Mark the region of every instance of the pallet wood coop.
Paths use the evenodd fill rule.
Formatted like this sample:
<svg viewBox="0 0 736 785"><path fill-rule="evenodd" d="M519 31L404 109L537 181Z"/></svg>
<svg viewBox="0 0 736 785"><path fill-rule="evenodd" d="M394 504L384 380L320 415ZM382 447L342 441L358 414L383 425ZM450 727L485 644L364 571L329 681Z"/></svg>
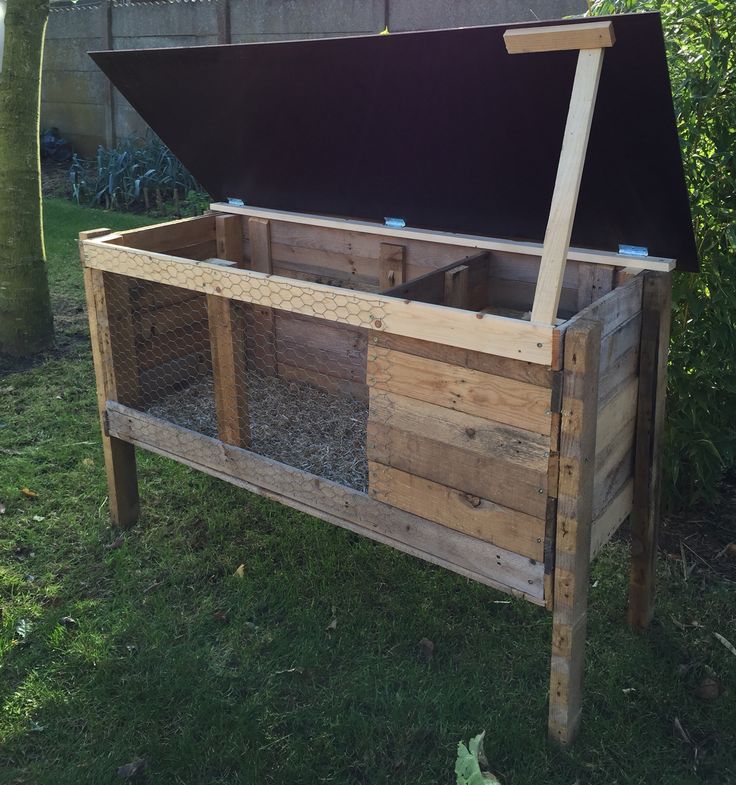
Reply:
<svg viewBox="0 0 736 785"><path fill-rule="evenodd" d="M663 426L672 258L636 249L570 247L587 153L594 145L596 100L608 57L618 44L619 20L490 29L502 45L498 59L517 61L530 79L540 79L533 67L566 58L568 81L558 87L565 110L547 192L543 241L499 239L489 234L416 227L401 220L371 220L368 206L350 220L312 211L256 207L222 193L225 168L211 190L222 198L203 216L115 234L104 228L80 235L112 516L117 525L130 525L139 515L134 449L153 451L534 603L554 616L548 731L562 745L571 742L580 722L589 562L627 517L631 519L632 545L629 621L644 628L651 618L659 497L659 449ZM155 107L147 106L134 65L144 53L116 52L95 57L156 129ZM616 207L667 251L668 225L681 224L682 211L656 200L660 213L640 217L648 203ZM300 52L321 53L330 41L203 48L199 55L209 63L218 51L278 54L294 68ZM661 147L674 144L675 189L687 205L670 102ZM295 174L295 193L334 196L336 176L326 169L324 181L307 185ZM645 16L663 61L659 19ZM593 215L596 227L616 220L613 210ZM189 57L190 50L159 50L155 57ZM290 167L298 167L297 152L281 150ZM643 24L622 16L624 34ZM426 33L404 39L415 46ZM685 240L693 240L688 217ZM629 51L641 43L629 36Z"/></svg>

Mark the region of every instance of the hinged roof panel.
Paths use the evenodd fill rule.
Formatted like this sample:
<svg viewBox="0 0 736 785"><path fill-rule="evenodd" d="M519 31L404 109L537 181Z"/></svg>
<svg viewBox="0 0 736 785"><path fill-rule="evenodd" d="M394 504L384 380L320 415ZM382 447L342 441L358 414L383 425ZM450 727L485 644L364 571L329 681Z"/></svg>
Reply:
<svg viewBox="0 0 736 785"><path fill-rule="evenodd" d="M548 216L577 56L574 51L508 55L502 34L513 25L496 26L346 38L92 53L94 61L218 202L233 196L252 206L381 221L387 216L401 216L408 226L542 242ZM677 258L679 269L697 270L697 256L675 122L659 14L612 16L617 43L606 52L572 240L574 246L617 251L620 245L645 247L650 255Z"/></svg>

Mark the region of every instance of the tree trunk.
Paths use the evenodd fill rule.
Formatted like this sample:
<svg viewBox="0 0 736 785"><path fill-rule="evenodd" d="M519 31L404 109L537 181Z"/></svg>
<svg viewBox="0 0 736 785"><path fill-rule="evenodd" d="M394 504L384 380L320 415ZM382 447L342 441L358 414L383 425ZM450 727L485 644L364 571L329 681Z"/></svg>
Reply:
<svg viewBox="0 0 736 785"><path fill-rule="evenodd" d="M40 108L40 84L44 37L49 8L48 0L7 0L5 20L5 41L0 82L0 353L18 357L30 355L49 347L54 342L42 225L39 136Z"/></svg>

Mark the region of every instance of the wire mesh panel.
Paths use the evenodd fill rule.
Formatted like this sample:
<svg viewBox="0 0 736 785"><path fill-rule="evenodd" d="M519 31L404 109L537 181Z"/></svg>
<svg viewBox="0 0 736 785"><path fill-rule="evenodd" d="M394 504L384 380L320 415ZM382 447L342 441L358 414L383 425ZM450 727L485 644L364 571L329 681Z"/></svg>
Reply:
<svg viewBox="0 0 736 785"><path fill-rule="evenodd" d="M367 490L366 432L368 398L365 375L368 331L356 327L164 285L106 273L115 366L119 402L170 422L361 491Z"/></svg>

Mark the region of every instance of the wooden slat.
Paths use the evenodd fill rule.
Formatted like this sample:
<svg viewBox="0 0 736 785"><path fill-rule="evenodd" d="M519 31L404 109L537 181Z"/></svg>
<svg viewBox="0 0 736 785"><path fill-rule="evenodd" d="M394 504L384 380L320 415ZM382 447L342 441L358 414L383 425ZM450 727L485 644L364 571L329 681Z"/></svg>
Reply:
<svg viewBox="0 0 736 785"><path fill-rule="evenodd" d="M581 264L578 274L578 298L577 311L582 310L613 289L614 281L614 270L613 266Z"/></svg>
<svg viewBox="0 0 736 785"><path fill-rule="evenodd" d="M536 604L543 604L543 566L505 550L384 504L364 494L310 474L131 409L109 402L107 408L110 432L120 439L165 456L262 495L275 499L312 515L509 593L521 596Z"/></svg>
<svg viewBox="0 0 736 785"><path fill-rule="evenodd" d="M293 236L299 231L293 228L288 241L298 245L315 243L316 227L344 231L345 249L348 253L353 245L354 235L378 235L384 238L399 238L407 247L407 264L411 265L413 252L410 242L431 243L435 246L443 245L460 246L469 254L477 249L542 256L542 244L408 227L393 229L379 223L348 219L330 218L315 214L308 214L254 207L242 207L220 202L209 205L213 211L265 218L285 224L295 224L309 227L300 235L306 240L294 241ZM629 267L642 270L672 271L675 267L675 260L656 257L633 257L610 252L576 248L569 248L568 260L582 261L590 263ZM433 248L422 245L418 255L428 256ZM447 263L448 259L444 259L434 266Z"/></svg>
<svg viewBox="0 0 736 785"><path fill-rule="evenodd" d="M599 383L599 409L605 406L627 382L630 378L638 376L639 354L639 343L641 328L641 316L637 315L623 325L619 329L603 339L601 350L601 367Z"/></svg>
<svg viewBox="0 0 736 785"><path fill-rule="evenodd" d="M546 474L508 463L492 454L487 454L433 439L431 434L419 433L370 419L367 428L367 454L370 459L466 492L539 518L545 517L547 496L547 479Z"/></svg>
<svg viewBox="0 0 736 785"><path fill-rule="evenodd" d="M233 216L217 215L216 220L216 256L221 259L235 263L237 267L244 267L243 219L239 216Z"/></svg>
<svg viewBox="0 0 736 785"><path fill-rule="evenodd" d="M634 496L631 520L632 556L630 576L628 620L631 626L639 629L648 627L653 614L656 555L661 499L662 449L666 395L666 382L671 316L671 274L647 274L644 283L640 362L640 377L637 418L634 478Z"/></svg>
<svg viewBox="0 0 736 785"><path fill-rule="evenodd" d="M264 373L271 376L278 374L278 361L276 347L276 336L275 317L273 309L268 307L268 303L256 304L249 315L252 320L253 333L258 343L256 351L256 367ZM255 271L269 275L273 274L273 263L271 247L271 229L269 220L258 218L249 218L248 223L248 230L250 242L250 258L251 268Z"/></svg>
<svg viewBox="0 0 736 785"><path fill-rule="evenodd" d="M572 742L578 730L582 705L582 685L587 613L588 578L593 494L598 370L601 333L600 324L593 322L580 322L565 334L562 410L564 414L560 442L560 471L555 548L554 596L549 721L549 736L564 746Z"/></svg>
<svg viewBox="0 0 736 785"><path fill-rule="evenodd" d="M104 273L91 269L84 269L84 279L93 361L96 379L97 397L101 425L103 452L107 478L109 514L113 523L119 526L131 526L139 517L139 503L135 451L133 445L109 435L107 428L106 413L106 399L118 397L111 328L108 318L107 296Z"/></svg>
<svg viewBox="0 0 736 785"><path fill-rule="evenodd" d="M635 416L628 421L620 423L620 436L602 449L597 451L595 463L595 478L593 498L593 518L598 517L623 486L630 480L633 474L634 433L635 429Z"/></svg>
<svg viewBox="0 0 736 785"><path fill-rule="evenodd" d="M377 347L369 346L367 382L370 387L413 398L546 435L550 432L551 391L523 382L474 370Z"/></svg>
<svg viewBox="0 0 736 785"><path fill-rule="evenodd" d="M437 361L465 367L495 375L502 376L542 387L552 388L552 373L549 368L533 363L525 362L480 352L476 352L441 344L390 334L371 331L369 343L375 346L402 352Z"/></svg>
<svg viewBox="0 0 736 785"><path fill-rule="evenodd" d="M207 241L215 241L215 231L216 219L214 214L177 220L120 232L122 239L119 244L131 248L157 252L170 252L175 249Z"/></svg>
<svg viewBox="0 0 736 785"><path fill-rule="evenodd" d="M586 49L579 52L577 66L547 227L545 235L538 282L532 309L532 322L551 324L556 318L583 170L603 59L604 49Z"/></svg>
<svg viewBox="0 0 736 785"><path fill-rule="evenodd" d="M194 262L160 254L154 254L91 240L84 241L86 265L97 269L122 273L141 279L159 282L243 301L363 327L500 355L506 357L549 365L553 360L555 331L551 326L530 324L524 321L489 315L484 315L422 303L405 303L394 298L286 279L249 270L227 269L213 262Z"/></svg>
<svg viewBox="0 0 736 785"><path fill-rule="evenodd" d="M549 435L524 430L416 399L371 388L370 393L370 421L380 423L422 436L429 436L435 441L489 457L498 463L493 473L499 484L511 486L522 478L517 469L529 470L526 478L535 488L536 494L543 483L547 465L549 446Z"/></svg>
<svg viewBox="0 0 736 785"><path fill-rule="evenodd" d="M369 494L380 501L406 511L506 549L539 562L543 560L544 521L476 496L369 460Z"/></svg>
<svg viewBox="0 0 736 785"><path fill-rule="evenodd" d="M613 46L615 39L612 21L602 21L600 22L586 22L574 24L510 29L503 34L508 54L513 54L573 50L593 49Z"/></svg>
<svg viewBox="0 0 736 785"><path fill-rule="evenodd" d="M593 522L591 529L590 558L592 560L618 529L630 514L632 508L633 492L633 480L629 480L620 490L616 497L611 501L605 509Z"/></svg>
<svg viewBox="0 0 736 785"><path fill-rule="evenodd" d="M643 276L639 275L632 278L575 315L563 325L563 329L568 329L581 321L598 321L602 324L603 338L616 331L625 323L638 314L642 308L642 286Z"/></svg>
<svg viewBox="0 0 736 785"><path fill-rule="evenodd" d="M599 410L596 424L598 449L602 449L618 438L620 427L635 418L637 409L638 377L631 376L620 388L618 393L609 399L605 405Z"/></svg>
<svg viewBox="0 0 736 785"><path fill-rule="evenodd" d="M446 306L457 308L470 308L470 283L469 276L470 268L466 265L459 265L446 272L444 276L444 294L443 301Z"/></svg>
<svg viewBox="0 0 736 785"><path fill-rule="evenodd" d="M523 281L517 281L492 277L488 281L488 299L489 305L511 308L515 309L530 316L536 288L536 284ZM565 320L573 316L577 312L578 294L577 289L569 288L562 288L557 316Z"/></svg>
<svg viewBox="0 0 736 785"><path fill-rule="evenodd" d="M403 284L406 277L406 250L404 246L393 244L383 243L380 245L379 258L379 288L381 291Z"/></svg>

